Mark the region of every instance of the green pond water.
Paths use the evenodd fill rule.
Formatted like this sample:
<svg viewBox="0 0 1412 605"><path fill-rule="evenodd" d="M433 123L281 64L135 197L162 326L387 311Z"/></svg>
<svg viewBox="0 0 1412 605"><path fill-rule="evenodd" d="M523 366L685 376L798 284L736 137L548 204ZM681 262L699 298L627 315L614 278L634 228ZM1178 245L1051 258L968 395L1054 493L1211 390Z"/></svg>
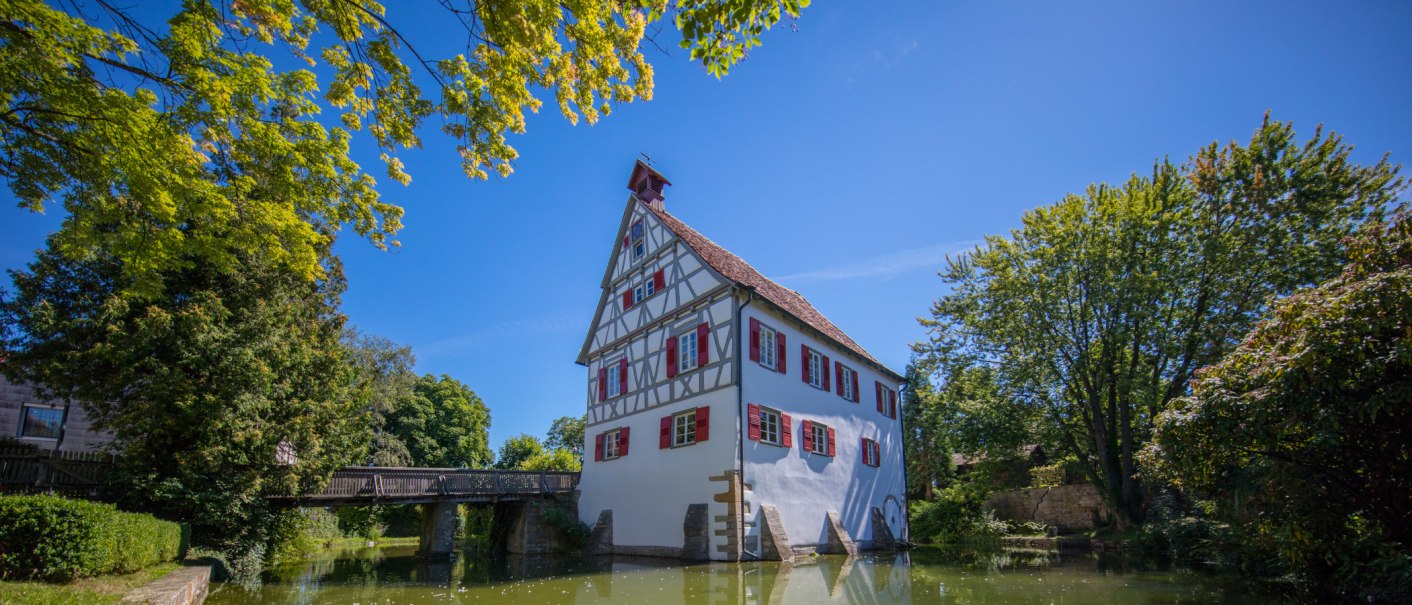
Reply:
<svg viewBox="0 0 1412 605"><path fill-rule="evenodd" d="M416 558L412 547L385 547L342 552L320 560L270 569L258 589L216 584L207 605L243 605L273 603L377 605L467 603L514 604L650 604L673 603L711 604L844 603L877 604L1246 604L1286 602L1278 595L1250 582L1112 556L1007 550L918 549L905 553L806 557L792 565L771 562L684 564L659 559L612 557L588 558L464 557L448 563L428 563Z"/></svg>

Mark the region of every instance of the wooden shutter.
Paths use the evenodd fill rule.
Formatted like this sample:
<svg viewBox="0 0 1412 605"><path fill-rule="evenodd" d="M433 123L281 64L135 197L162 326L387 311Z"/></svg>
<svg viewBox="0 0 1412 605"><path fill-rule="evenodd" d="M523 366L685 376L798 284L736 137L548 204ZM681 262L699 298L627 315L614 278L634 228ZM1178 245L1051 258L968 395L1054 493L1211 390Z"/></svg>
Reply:
<svg viewBox="0 0 1412 605"><path fill-rule="evenodd" d="M803 382L809 383L811 379L810 377L809 348L805 345L801 344L801 374Z"/></svg>
<svg viewBox="0 0 1412 605"><path fill-rule="evenodd" d="M710 348L709 337L709 326L706 322L697 326L697 346L698 350L697 361L697 367L703 367L709 364L709 352Z"/></svg>
<svg viewBox="0 0 1412 605"><path fill-rule="evenodd" d="M709 406L704 406L696 409L696 441L699 442L707 441L709 438L709 431L710 425L709 418L710 410Z"/></svg>
<svg viewBox="0 0 1412 605"><path fill-rule="evenodd" d="M630 241L630 235L625 235L623 241L622 247L626 249L627 248L629 247Z"/></svg>
<svg viewBox="0 0 1412 605"><path fill-rule="evenodd" d="M627 310L631 307L633 303L632 296L633 296L631 287L622 293L622 306L623 310Z"/></svg>
<svg viewBox="0 0 1412 605"><path fill-rule="evenodd" d="M627 387L628 383L628 362L625 356L619 362L619 387L620 395L625 395L628 391Z"/></svg>
<svg viewBox="0 0 1412 605"><path fill-rule="evenodd" d="M875 392L877 403L877 411L881 413L884 412L884 406L883 387L880 382L875 381Z"/></svg>
<svg viewBox="0 0 1412 605"><path fill-rule="evenodd" d="M891 418L896 419L897 415L897 401L896 403L897 394L895 390L889 390L889 414Z"/></svg>
<svg viewBox="0 0 1412 605"><path fill-rule="evenodd" d="M749 319L750 341L750 350L749 348L750 359L755 362L759 362L761 357L760 346L760 322L754 318Z"/></svg>
<svg viewBox="0 0 1412 605"><path fill-rule="evenodd" d="M607 369L606 366L599 368L598 383L598 400L601 402L606 400L608 391L607 376Z"/></svg>
<svg viewBox="0 0 1412 605"><path fill-rule="evenodd" d="M661 292L665 287L665 278L663 269L660 269L653 273L653 280L654 292Z"/></svg>
<svg viewBox="0 0 1412 605"><path fill-rule="evenodd" d="M781 445L787 448L792 446L792 429L790 416L786 414L780 414L780 431Z"/></svg>
<svg viewBox="0 0 1412 605"><path fill-rule="evenodd" d="M786 341L785 334L780 331L776 331L776 339L777 351L776 368L779 373L787 374L786 353Z"/></svg>
<svg viewBox="0 0 1412 605"><path fill-rule="evenodd" d="M829 390L830 380L830 368L829 364L830 360L827 356L821 354L822 379L821 383L825 391Z"/></svg>
<svg viewBox="0 0 1412 605"><path fill-rule="evenodd" d="M836 452L835 443L835 429L831 427L826 429L827 435L827 446L828 456L834 457Z"/></svg>
<svg viewBox="0 0 1412 605"><path fill-rule="evenodd" d="M879 442L874 441L872 442L873 450L873 466L880 467L880 446Z"/></svg>
<svg viewBox="0 0 1412 605"><path fill-rule="evenodd" d="M602 461L604 458L604 440L605 436L602 432L595 436L594 461Z"/></svg>
<svg viewBox="0 0 1412 605"><path fill-rule="evenodd" d="M860 387L858 374L856 370L850 370L852 379L853 390L852 395L852 400L855 404L860 402Z"/></svg>
<svg viewBox="0 0 1412 605"><path fill-rule="evenodd" d="M759 441L761 437L761 419L759 406L755 404L748 404L748 438L753 441Z"/></svg>
<svg viewBox="0 0 1412 605"><path fill-rule="evenodd" d="M869 465L870 446L869 448L868 438L861 438L860 443L860 449L862 464Z"/></svg>
<svg viewBox="0 0 1412 605"><path fill-rule="evenodd" d="M619 457L626 457L628 454L629 441L630 427L623 427L619 432Z"/></svg>
<svg viewBox="0 0 1412 605"><path fill-rule="evenodd" d="M813 428L812 422L808 420L804 420L802 423L802 446L805 452L813 452L814 441L812 428Z"/></svg>
<svg viewBox="0 0 1412 605"><path fill-rule="evenodd" d="M671 434L673 418L671 415L660 418L660 425L659 449L667 449L671 447Z"/></svg>
<svg viewBox="0 0 1412 605"><path fill-rule="evenodd" d="M843 380L844 370L841 362L835 362L835 386L836 394L840 396L844 395L843 385L844 386Z"/></svg>
<svg viewBox="0 0 1412 605"><path fill-rule="evenodd" d="M668 378L676 377L678 364L677 355L678 339L674 336L668 335L666 346L666 374Z"/></svg>

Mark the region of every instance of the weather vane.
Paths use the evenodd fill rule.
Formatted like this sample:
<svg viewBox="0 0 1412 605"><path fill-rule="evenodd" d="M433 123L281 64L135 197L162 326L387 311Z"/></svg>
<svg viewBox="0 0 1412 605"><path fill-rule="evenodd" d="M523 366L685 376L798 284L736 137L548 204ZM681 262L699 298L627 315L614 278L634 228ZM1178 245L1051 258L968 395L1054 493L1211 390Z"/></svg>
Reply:
<svg viewBox="0 0 1412 605"><path fill-rule="evenodd" d="M647 165L651 166L653 162L652 158L644 152L640 152L639 154L645 161Z"/></svg>

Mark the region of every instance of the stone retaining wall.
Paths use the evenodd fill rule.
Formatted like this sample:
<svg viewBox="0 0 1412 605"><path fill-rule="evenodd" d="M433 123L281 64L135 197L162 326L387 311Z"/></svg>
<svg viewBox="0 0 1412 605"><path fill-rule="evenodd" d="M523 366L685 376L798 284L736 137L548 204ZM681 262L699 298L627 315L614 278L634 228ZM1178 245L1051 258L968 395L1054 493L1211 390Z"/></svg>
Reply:
<svg viewBox="0 0 1412 605"><path fill-rule="evenodd" d="M165 605L198 605L203 602L209 592L209 582L212 568L208 566L188 566L175 570L160 578L139 588L125 596L122 602L126 604Z"/></svg>
<svg viewBox="0 0 1412 605"><path fill-rule="evenodd" d="M993 510L998 519L1010 521L1036 521L1055 527L1064 532L1089 530L1108 524L1113 518L1111 510L1103 500L1097 488L1090 484L1079 484L1038 488L1010 490L990 494L983 506L988 510Z"/></svg>

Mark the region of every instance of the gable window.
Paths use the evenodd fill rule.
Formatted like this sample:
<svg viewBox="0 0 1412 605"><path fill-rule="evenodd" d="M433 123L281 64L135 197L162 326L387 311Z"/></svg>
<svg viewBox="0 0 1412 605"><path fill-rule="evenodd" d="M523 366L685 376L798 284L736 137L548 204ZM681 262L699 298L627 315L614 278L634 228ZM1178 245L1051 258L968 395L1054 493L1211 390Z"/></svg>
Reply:
<svg viewBox="0 0 1412 605"><path fill-rule="evenodd" d="M765 325L755 318L751 318L749 322L750 332L750 360L760 363L762 367L782 373L786 373L785 346L785 335L770 327Z"/></svg>
<svg viewBox="0 0 1412 605"><path fill-rule="evenodd" d="M770 408L766 408L752 403L747 406L748 414L748 430L747 435L750 440L786 447L791 447L792 443L791 420L789 415Z"/></svg>
<svg viewBox="0 0 1412 605"><path fill-rule="evenodd" d="M627 286L622 294L622 307L625 311L658 292L663 290L665 285L665 269L659 269L635 286Z"/></svg>
<svg viewBox="0 0 1412 605"><path fill-rule="evenodd" d="M804 452L828 456L835 456L835 429L823 424L806 420L802 425L803 443Z"/></svg>
<svg viewBox="0 0 1412 605"><path fill-rule="evenodd" d="M632 258L635 261L644 256L646 251L643 222L639 220L632 225L630 234L632 251L633 251Z"/></svg>
<svg viewBox="0 0 1412 605"><path fill-rule="evenodd" d="M63 419L63 411L59 408L41 405L26 404L23 410L20 437L48 439L58 439Z"/></svg>
<svg viewBox="0 0 1412 605"><path fill-rule="evenodd" d="M708 323L701 323L690 331L667 337L666 366L668 379L683 373L709 364L709 334L710 328Z"/></svg>
<svg viewBox="0 0 1412 605"><path fill-rule="evenodd" d="M629 427L623 427L595 435L594 457L595 461L611 460L627 456L629 448Z"/></svg>
<svg viewBox="0 0 1412 605"><path fill-rule="evenodd" d="M634 304L644 299L644 298L651 293L645 293L645 289L644 285L637 285L633 290L633 296Z"/></svg>
<svg viewBox="0 0 1412 605"><path fill-rule="evenodd" d="M694 444L696 440L697 427L696 410L692 410L673 416L672 443L673 447Z"/></svg>
<svg viewBox="0 0 1412 605"><path fill-rule="evenodd" d="M679 336L679 358L678 371L684 372L695 368L698 364L697 352L698 344L697 332L693 331Z"/></svg>
<svg viewBox="0 0 1412 605"><path fill-rule="evenodd" d="M866 438L861 439L862 461L866 466L880 467L880 448L878 442L874 440Z"/></svg>
<svg viewBox="0 0 1412 605"><path fill-rule="evenodd" d="M622 384L624 381L623 367L619 364L613 364L607 368L607 377L606 384L608 397L616 397L622 394Z"/></svg>

